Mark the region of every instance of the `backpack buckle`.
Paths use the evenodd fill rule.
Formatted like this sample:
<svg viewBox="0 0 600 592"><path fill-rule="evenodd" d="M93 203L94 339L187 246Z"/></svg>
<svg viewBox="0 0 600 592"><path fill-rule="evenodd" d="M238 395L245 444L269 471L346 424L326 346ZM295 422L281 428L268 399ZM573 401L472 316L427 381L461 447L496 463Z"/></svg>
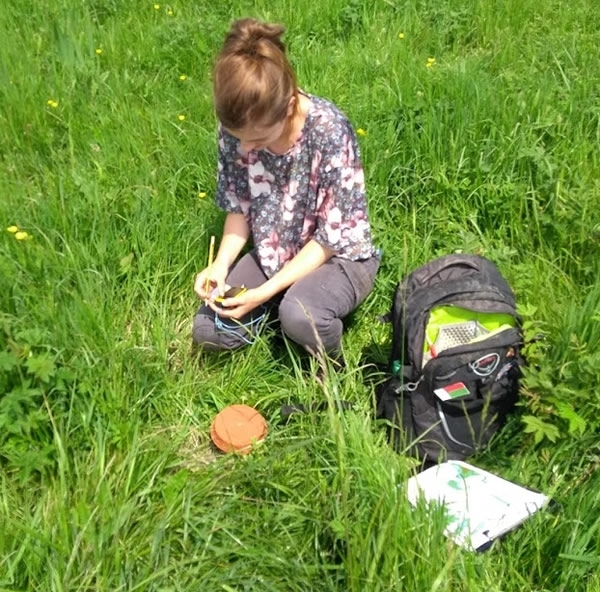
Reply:
<svg viewBox="0 0 600 592"><path fill-rule="evenodd" d="M401 383L395 388L395 392L398 393L403 392L407 392L411 393L416 390L423 379L423 375L415 382L407 382Z"/></svg>

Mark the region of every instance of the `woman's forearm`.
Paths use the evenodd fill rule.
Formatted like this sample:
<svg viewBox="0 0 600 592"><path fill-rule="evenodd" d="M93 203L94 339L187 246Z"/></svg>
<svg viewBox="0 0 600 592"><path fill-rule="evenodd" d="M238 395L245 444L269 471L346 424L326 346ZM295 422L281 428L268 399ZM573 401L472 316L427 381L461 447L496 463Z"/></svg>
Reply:
<svg viewBox="0 0 600 592"><path fill-rule="evenodd" d="M322 265L333 256L335 252L321 245L312 239L279 271L259 288L264 295L266 301L290 286Z"/></svg>
<svg viewBox="0 0 600 592"><path fill-rule="evenodd" d="M236 213L231 213L227 215L224 226L223 234L215 261L229 267L233 264L245 245L250 235L250 230L244 215Z"/></svg>

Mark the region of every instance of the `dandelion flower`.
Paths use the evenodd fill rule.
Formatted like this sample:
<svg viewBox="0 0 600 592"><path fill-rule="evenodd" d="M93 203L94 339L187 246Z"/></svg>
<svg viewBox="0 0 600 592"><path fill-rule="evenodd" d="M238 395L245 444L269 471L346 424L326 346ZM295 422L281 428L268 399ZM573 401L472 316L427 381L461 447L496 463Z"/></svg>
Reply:
<svg viewBox="0 0 600 592"><path fill-rule="evenodd" d="M186 117L184 116L186 115L181 114L177 116L179 121L184 121Z"/></svg>
<svg viewBox="0 0 600 592"><path fill-rule="evenodd" d="M14 236L18 240L24 240L28 238L29 236L29 234L27 232L23 231L17 231Z"/></svg>
<svg viewBox="0 0 600 592"><path fill-rule="evenodd" d="M399 39L403 39L405 38L405 34L403 32L399 32L401 33L398 33L398 37Z"/></svg>
<svg viewBox="0 0 600 592"><path fill-rule="evenodd" d="M153 7L155 10L159 10L160 8L160 4L154 4Z"/></svg>
<svg viewBox="0 0 600 592"><path fill-rule="evenodd" d="M57 108L59 103L56 101L52 99L48 99L47 104L49 106L52 108Z"/></svg>
<svg viewBox="0 0 600 592"><path fill-rule="evenodd" d="M10 225L6 230L10 233L14 234L18 232L19 229L18 228L16 225Z"/></svg>
<svg viewBox="0 0 600 592"><path fill-rule="evenodd" d="M168 17L169 16L173 16L174 12L173 14L173 10L169 9L167 12Z"/></svg>
<svg viewBox="0 0 600 592"><path fill-rule="evenodd" d="M202 191L198 193L198 197L202 199L206 197L207 193L203 191Z"/></svg>
<svg viewBox="0 0 600 592"><path fill-rule="evenodd" d="M95 51L95 52L97 55L101 55L103 52L102 48L97 48Z"/></svg>
<svg viewBox="0 0 600 592"><path fill-rule="evenodd" d="M187 76L185 74L181 74L179 77L180 80L183 81L187 79Z"/></svg>
<svg viewBox="0 0 600 592"><path fill-rule="evenodd" d="M368 133L363 128L359 128L356 130L358 135L363 136L364 136Z"/></svg>

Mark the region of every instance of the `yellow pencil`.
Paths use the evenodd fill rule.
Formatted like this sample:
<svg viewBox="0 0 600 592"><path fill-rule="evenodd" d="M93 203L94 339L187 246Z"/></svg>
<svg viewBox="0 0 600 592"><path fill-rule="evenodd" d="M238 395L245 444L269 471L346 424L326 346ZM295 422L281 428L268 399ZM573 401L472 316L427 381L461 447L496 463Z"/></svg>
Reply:
<svg viewBox="0 0 600 592"><path fill-rule="evenodd" d="M215 236L213 235L210 240L209 252L208 261L208 268L210 268L213 263L214 256ZM210 286L210 274L206 279L205 287L205 291L207 294ZM205 302L206 304L206 299Z"/></svg>

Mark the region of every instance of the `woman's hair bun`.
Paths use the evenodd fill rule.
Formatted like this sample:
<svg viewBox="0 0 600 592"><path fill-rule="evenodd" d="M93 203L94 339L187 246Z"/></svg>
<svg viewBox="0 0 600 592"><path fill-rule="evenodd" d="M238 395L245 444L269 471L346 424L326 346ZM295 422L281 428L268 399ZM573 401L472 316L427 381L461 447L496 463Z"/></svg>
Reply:
<svg viewBox="0 0 600 592"><path fill-rule="evenodd" d="M281 39L282 34L286 31L284 25L262 22L251 18L239 19L233 23L225 41L225 47L236 53L251 55L264 55L265 49L265 45L272 44L285 53L285 46Z"/></svg>

